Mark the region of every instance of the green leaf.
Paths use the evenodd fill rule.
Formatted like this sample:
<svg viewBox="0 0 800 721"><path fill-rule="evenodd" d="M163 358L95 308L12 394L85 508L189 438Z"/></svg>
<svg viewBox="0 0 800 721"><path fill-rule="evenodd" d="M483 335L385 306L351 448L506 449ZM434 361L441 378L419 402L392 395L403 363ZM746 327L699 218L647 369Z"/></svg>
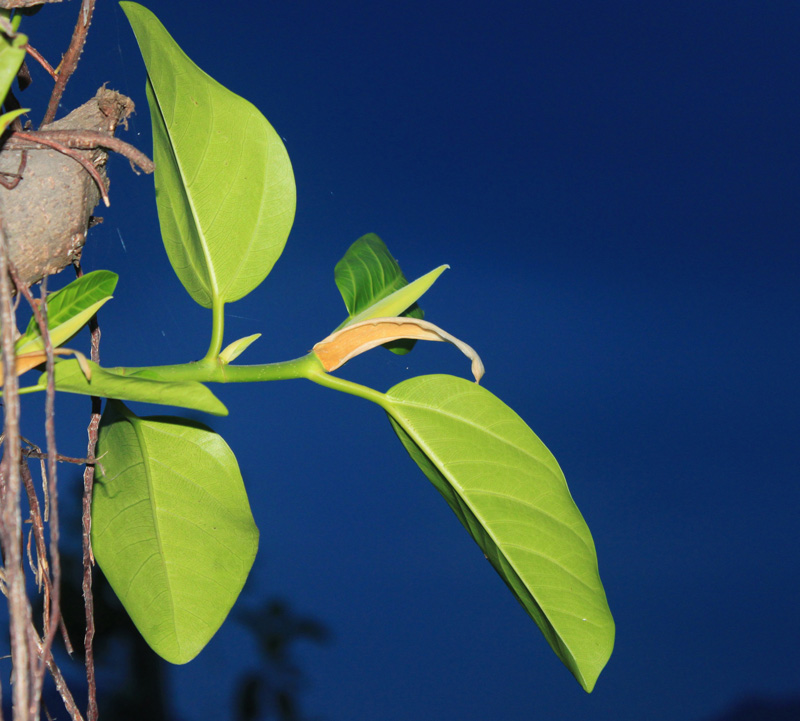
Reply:
<svg viewBox="0 0 800 721"><path fill-rule="evenodd" d="M102 418L97 449L101 473L95 483L92 507L92 547L98 564L144 639L154 651L171 663L184 664L196 656L221 626L244 585L257 551L258 532L252 516L242 478L233 452L219 435L202 424L174 417L137 417L120 402L108 402Z"/></svg>
<svg viewBox="0 0 800 721"><path fill-rule="evenodd" d="M87 380L76 359L56 362L54 369L55 388L59 391L115 399L175 406L204 412L215 415L227 415L228 411L206 386L196 381L166 381L143 377L139 375L124 375L112 369L105 369L90 361L91 380ZM46 374L42 374L38 382L38 386L45 387L47 380Z"/></svg>
<svg viewBox="0 0 800 721"><path fill-rule="evenodd" d="M108 270L97 270L84 275L53 294L47 296L47 322L52 346L57 347L65 343L83 327L102 305L110 299L118 281L118 275ZM24 334L16 341L15 348L17 355L41 350L44 346L36 319L32 317Z"/></svg>
<svg viewBox="0 0 800 721"><path fill-rule="evenodd" d="M20 108L0 115L0 135L4 132L14 119L30 111L30 108Z"/></svg>
<svg viewBox="0 0 800 721"><path fill-rule="evenodd" d="M518 415L486 389L460 378L442 375L416 377L398 384L385 395L391 423L407 451L444 498L526 611L538 625L551 647L587 692L591 691L613 648L615 628L598 571L595 548L589 529L572 499L564 477L554 457Z"/></svg>
<svg viewBox="0 0 800 721"><path fill-rule="evenodd" d="M392 257L383 241L376 234L366 234L353 243L335 267L335 281L345 302L350 317L339 328L374 318L401 316L423 319L425 314L416 302L425 293L448 266L440 266L409 285L396 260ZM395 341L384 346L398 354L408 353L413 347L414 341Z"/></svg>
<svg viewBox="0 0 800 721"><path fill-rule="evenodd" d="M228 364L240 356L254 341L261 337L261 333L257 333L246 337L241 338L228 345L219 355L220 360L225 364Z"/></svg>
<svg viewBox="0 0 800 721"><path fill-rule="evenodd" d="M336 264L334 272L336 284L343 298L350 318L356 315L376 302L407 284L404 274L384 243L376 234L370 233L361 237L350 246L340 261Z"/></svg>
<svg viewBox="0 0 800 721"><path fill-rule="evenodd" d="M0 104L3 103L17 74L26 54L25 46L27 42L27 37L21 33L9 38L5 33L0 33ZM2 134L13 120L27 112L28 108L19 108L0 115L0 134ZM19 26L19 19L15 19L15 25Z"/></svg>
<svg viewBox="0 0 800 721"><path fill-rule="evenodd" d="M403 315L433 284L445 269L450 267L446 265L442 265L372 304L348 320L345 326L381 317L395 317Z"/></svg>
<svg viewBox="0 0 800 721"><path fill-rule="evenodd" d="M281 139L261 113L249 102L231 92L198 68L183 52L151 11L131 1L121 4L133 28L148 72L147 93L153 123L156 199L164 244L175 272L193 299L204 307L235 301L249 293L266 278L282 251L294 219L296 198L294 178L289 158Z"/></svg>
<svg viewBox="0 0 800 721"><path fill-rule="evenodd" d="M7 36L5 33L0 32L0 103L4 102L4 100L17 74L26 54L27 37L22 34L17 34L12 37Z"/></svg>

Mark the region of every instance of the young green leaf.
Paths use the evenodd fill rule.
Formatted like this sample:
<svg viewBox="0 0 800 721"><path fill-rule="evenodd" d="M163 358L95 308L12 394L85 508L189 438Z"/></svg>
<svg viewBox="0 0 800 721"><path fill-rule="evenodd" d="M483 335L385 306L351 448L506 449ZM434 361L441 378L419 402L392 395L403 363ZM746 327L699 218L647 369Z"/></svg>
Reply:
<svg viewBox="0 0 800 721"><path fill-rule="evenodd" d="M241 338L228 345L219 355L220 360L225 364L228 364L240 356L254 341L261 337L261 333L257 333L246 337Z"/></svg>
<svg viewBox="0 0 800 721"><path fill-rule="evenodd" d="M258 533L235 456L223 439L204 425L179 418L163 417L138 418L120 402L110 401L103 414L97 447L100 473L95 483L92 507L92 546L97 562L137 628L154 651L171 663L182 664L194 658L218 630L240 593L257 553Z"/></svg>
<svg viewBox="0 0 800 721"><path fill-rule="evenodd" d="M14 119L30 111L30 108L20 108L0 115L0 135L4 132Z"/></svg>
<svg viewBox="0 0 800 721"><path fill-rule="evenodd" d="M0 31L0 103L4 102L4 100L17 74L26 54L27 37L19 33L11 37Z"/></svg>
<svg viewBox="0 0 800 721"><path fill-rule="evenodd" d="M47 323L52 346L56 347L66 342L82 328L104 303L111 299L118 280L117 274L106 270L98 270L86 274L47 297ZM44 346L36 318L32 317L24 334L16 341L15 350L18 355L41 350Z"/></svg>
<svg viewBox="0 0 800 721"><path fill-rule="evenodd" d="M400 315L417 301L433 284L445 269L450 267L447 265L442 265L372 304L345 322L344 327L375 318L384 317L394 317Z"/></svg>
<svg viewBox="0 0 800 721"><path fill-rule="evenodd" d="M614 624L599 575L595 548L589 529L572 499L561 469L550 452L516 413L488 391L477 385L452 376L436 375L408 379L385 394L390 421L407 451L444 498L515 596L541 630L551 647L587 692L591 691L614 646Z"/></svg>
<svg viewBox="0 0 800 721"><path fill-rule="evenodd" d="M294 177L287 152L277 132L251 103L228 90L201 70L184 53L153 14L137 3L121 2L134 31L148 72L147 95L153 124L156 198L164 245L175 272L193 299L204 307L235 301L250 292L264 280L281 254L294 219L296 198Z"/></svg>
<svg viewBox="0 0 800 721"><path fill-rule="evenodd" d="M0 104L3 103L25 57L26 52L27 36L18 33L13 37L9 37L4 33L0 33ZM0 134L4 132L8 126L14 119L27 112L28 108L18 108L0 115Z"/></svg>
<svg viewBox="0 0 800 721"><path fill-rule="evenodd" d="M371 233L363 236L354 242L336 265L334 271L335 282L343 298L350 318L356 315L377 301L406 285L407 281L399 265L381 239L375 234Z"/></svg>
<svg viewBox="0 0 800 721"><path fill-rule="evenodd" d="M400 316L423 319L424 313L416 302L447 266L441 266L423 278L431 276L430 283L416 281L417 287L394 296L391 301L381 305L390 296L408 287L408 283L399 265L381 239L376 234L367 234L355 241L335 267L335 281L345 302L349 317L339 328L374 317ZM398 354L405 354L413 348L414 341L395 341L384 346Z"/></svg>
<svg viewBox="0 0 800 721"><path fill-rule="evenodd" d="M87 380L85 373L76 360L56 362L54 369L55 388L59 391L115 399L175 406L204 412L215 415L227 415L228 411L206 386L196 381L166 381L131 375L123 375L111 369L105 369L89 360L91 380ZM47 380L46 374L42 374L38 383L40 387L45 387Z"/></svg>

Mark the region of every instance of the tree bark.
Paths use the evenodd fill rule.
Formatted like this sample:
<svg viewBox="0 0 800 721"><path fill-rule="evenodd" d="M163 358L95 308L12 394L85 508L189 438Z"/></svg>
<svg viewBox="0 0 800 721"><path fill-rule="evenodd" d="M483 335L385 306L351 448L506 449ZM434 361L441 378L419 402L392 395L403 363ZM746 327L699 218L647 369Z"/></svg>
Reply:
<svg viewBox="0 0 800 721"><path fill-rule="evenodd" d="M0 0L0 9L7 9L24 8L49 3L60 2L63 0Z"/></svg>
<svg viewBox="0 0 800 721"><path fill-rule="evenodd" d="M3 147L0 151L0 171L7 180L19 174L23 177L16 186L10 189L0 186L0 214L3 218L11 260L24 283L30 285L80 259L93 211L101 196L97 184L79 162L56 150L35 148L23 150L16 147ZM40 129L47 130L96 131L112 137L119 123L124 123L134 109L134 103L125 96L104 87L99 89L95 97L63 118ZM102 147L77 152L96 167L103 180L107 184L106 165L108 153Z"/></svg>

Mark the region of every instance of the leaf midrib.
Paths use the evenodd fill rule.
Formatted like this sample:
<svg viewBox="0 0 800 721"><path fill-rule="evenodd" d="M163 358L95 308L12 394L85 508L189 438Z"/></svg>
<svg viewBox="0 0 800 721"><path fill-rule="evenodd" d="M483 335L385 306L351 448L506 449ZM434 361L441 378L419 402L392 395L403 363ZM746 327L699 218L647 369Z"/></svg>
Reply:
<svg viewBox="0 0 800 721"><path fill-rule="evenodd" d="M177 629L177 620L174 599L174 594L167 564L163 560L165 556L158 518L158 510L155 499L155 492L146 441L144 436L142 424L137 422L138 418L127 417L127 420L133 428L144 460L142 464L147 482L150 503L159 556L162 560L166 582L175 640L179 651L182 652L181 643Z"/></svg>
<svg viewBox="0 0 800 721"><path fill-rule="evenodd" d="M406 400L395 399L394 402L430 412L437 413L464 424L470 426L476 431L487 434L502 444L516 450L532 460L538 465L543 467L563 485L565 484L546 462L535 456L529 451L517 445L506 439L484 426L480 426L469 419L441 409L434 409L429 405L421 403L417 403ZM451 400L459 396L455 395L450 397Z"/></svg>
<svg viewBox="0 0 800 721"><path fill-rule="evenodd" d="M182 165L176 152L174 135L166 121L165 116L158 93L149 72L148 78L153 89L153 96L157 104L159 116L169 139L169 149L182 181L180 190L186 198L189 205L200 245L206 262L206 270L210 286L209 291L212 302L219 297L219 288L210 253L209 247L199 220L198 212L191 194L188 192L187 179Z"/></svg>
<svg viewBox="0 0 800 721"><path fill-rule="evenodd" d="M460 501L468 507L474 518L478 519L484 532L491 540L494 546L514 573L517 578L534 601L558 639L560 644L570 656L570 669L581 678L585 680L574 653L567 643L561 632L556 629L548 613L543 607L528 584L521 575L516 565L503 549L491 528L486 525L484 517L477 512L473 504L449 473L439 457L422 439L411 424L407 425L401 425L405 432L411 437L427 458L440 461L432 464L456 493ZM515 446L511 442L485 430L459 416L451 414L445 414L452 418L469 424L478 429L483 430L504 443L519 450L527 456L535 460L541 465L546 465L526 451ZM422 404L409 403L407 404L430 411L432 410L430 406ZM394 401L404 405L408 401Z"/></svg>

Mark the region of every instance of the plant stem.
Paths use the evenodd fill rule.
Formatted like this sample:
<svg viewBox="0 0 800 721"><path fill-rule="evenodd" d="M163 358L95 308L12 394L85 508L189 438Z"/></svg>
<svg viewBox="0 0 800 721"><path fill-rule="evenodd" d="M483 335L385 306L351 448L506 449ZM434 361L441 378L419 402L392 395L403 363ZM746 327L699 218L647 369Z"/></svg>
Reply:
<svg viewBox="0 0 800 721"><path fill-rule="evenodd" d="M83 570L82 587L84 602L85 631L84 636L84 656L88 690L87 711L87 721L96 721L99 715L97 699L97 689L94 650L95 621L94 617L93 572L94 559L91 543L92 520L91 511L95 473L94 461L102 409L102 399L98 397L91 397L91 415L87 430L88 440L86 464L83 477L82 520L82 560ZM101 334L96 314L88 321L91 337L91 361L100 364L99 346ZM77 277L83 276L83 270L78 262L75 266Z"/></svg>
<svg viewBox="0 0 800 721"><path fill-rule="evenodd" d="M216 359L222 348L224 328L224 301L215 295L212 301L212 335L209 348L203 360L210 361Z"/></svg>
<svg viewBox="0 0 800 721"><path fill-rule="evenodd" d="M140 376L163 381L189 381L226 383L259 382L305 378L317 367L322 368L313 352L305 356L287 361L266 364L250 365L226 365L216 356L191 363L148 367L120 367L108 369L116 373L129 376Z"/></svg>
<svg viewBox="0 0 800 721"><path fill-rule="evenodd" d="M2 319L2 347L4 422L4 452L0 469L0 535L2 545L5 591L8 598L11 657L14 679L12 691L13 721L24 721L32 717L30 706L31 681L35 671L27 629L31 622L31 612L25 586L25 579L22 564L22 522L20 502L21 488L20 460L21 456L19 426L18 381L15 370L14 328L15 322L11 299L11 278L8 272L8 246L6 237L0 221L0 315Z"/></svg>
<svg viewBox="0 0 800 721"><path fill-rule="evenodd" d="M307 379L319 385L368 400L388 411L386 395L374 389L329 374L325 370L316 355L312 352L304 356L291 360L266 364L250 365L226 365L218 357L206 358L196 362L183 364L143 367L117 367L106 370L125 376L137 376L162 381L195 381L203 383L248 383L298 379ZM44 384L19 389L21 394L44 390Z"/></svg>
<svg viewBox="0 0 800 721"><path fill-rule="evenodd" d="M65 87L76 67L84 46L95 4L95 0L83 0L79 13L77 22L74 29L70 44L61 61L58 74L42 124L46 125L54 120Z"/></svg>
<svg viewBox="0 0 800 721"><path fill-rule="evenodd" d="M359 384L328 374L322 367L321 363L318 362L318 367L311 369L306 378L317 384L371 401L388 411L385 394L363 385Z"/></svg>

